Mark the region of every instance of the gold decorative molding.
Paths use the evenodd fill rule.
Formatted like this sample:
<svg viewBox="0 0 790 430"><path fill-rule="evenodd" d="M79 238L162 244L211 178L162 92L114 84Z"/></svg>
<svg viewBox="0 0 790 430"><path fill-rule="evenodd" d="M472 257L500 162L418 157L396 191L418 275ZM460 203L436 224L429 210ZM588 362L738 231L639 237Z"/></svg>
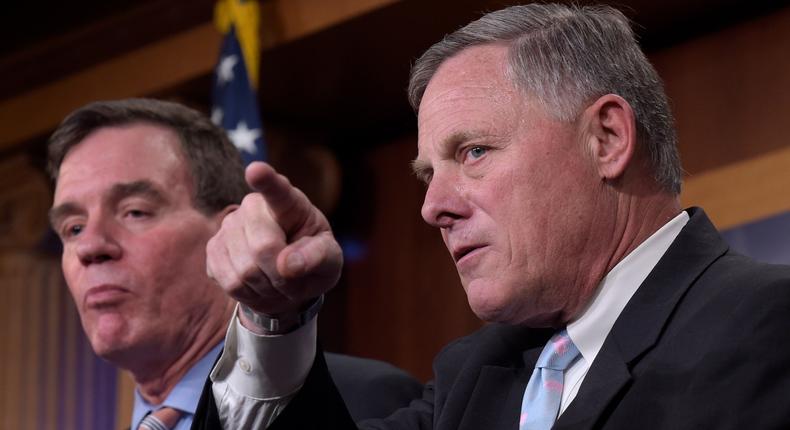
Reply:
<svg viewBox="0 0 790 430"><path fill-rule="evenodd" d="M702 206L717 226L723 229L770 216L790 210L790 147L789 147L695 175L686 179L681 199L684 206Z"/></svg>

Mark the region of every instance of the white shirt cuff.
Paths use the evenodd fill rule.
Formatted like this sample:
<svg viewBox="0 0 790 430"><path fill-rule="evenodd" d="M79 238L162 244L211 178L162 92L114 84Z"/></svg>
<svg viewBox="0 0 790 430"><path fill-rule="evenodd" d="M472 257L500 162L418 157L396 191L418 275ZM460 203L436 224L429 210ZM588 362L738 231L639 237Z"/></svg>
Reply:
<svg viewBox="0 0 790 430"><path fill-rule="evenodd" d="M238 307L229 325L223 352L221 357L210 376L213 383L227 383L228 387L240 395L260 400L275 399L293 394L301 388L313 363L316 353L317 318L314 318L302 327L285 335L268 336L255 334L244 327L237 316Z"/></svg>

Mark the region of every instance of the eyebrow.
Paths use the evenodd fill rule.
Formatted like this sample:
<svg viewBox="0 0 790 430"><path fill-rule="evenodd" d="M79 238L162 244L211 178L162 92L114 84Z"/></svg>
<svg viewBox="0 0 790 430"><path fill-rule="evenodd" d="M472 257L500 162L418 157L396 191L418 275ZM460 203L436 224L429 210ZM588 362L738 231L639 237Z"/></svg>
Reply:
<svg viewBox="0 0 790 430"><path fill-rule="evenodd" d="M413 173L417 178L423 182L428 183L433 172L433 168L429 162L422 160L416 159L410 162L411 168Z"/></svg>
<svg viewBox="0 0 790 430"><path fill-rule="evenodd" d="M162 192L151 182L147 180L140 180L127 183L120 183L113 185L109 193L108 200L113 203L116 203L125 198L135 196L143 197L158 203L164 202L167 200Z"/></svg>
<svg viewBox="0 0 790 430"><path fill-rule="evenodd" d="M80 213L81 209L77 205L73 203L68 202L54 207L49 210L48 215L50 225L53 229L57 229L57 226L62 219L70 215Z"/></svg>
<svg viewBox="0 0 790 430"><path fill-rule="evenodd" d="M107 200L114 204L126 198L134 196L138 196L146 198L156 203L161 203L167 200L162 192L152 183L146 180L140 180L127 183L120 183L113 185L108 194ZM77 214L84 212L84 208L73 202L66 202L50 209L48 215L50 224L54 229L62 219L70 215Z"/></svg>

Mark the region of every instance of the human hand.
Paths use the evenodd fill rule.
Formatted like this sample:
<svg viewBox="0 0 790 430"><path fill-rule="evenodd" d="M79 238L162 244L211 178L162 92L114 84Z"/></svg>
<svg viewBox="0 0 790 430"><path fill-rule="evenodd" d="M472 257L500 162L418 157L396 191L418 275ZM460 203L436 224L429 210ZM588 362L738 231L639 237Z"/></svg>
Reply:
<svg viewBox="0 0 790 430"><path fill-rule="evenodd" d="M254 162L246 168L245 179L254 191L246 196L239 208L225 216L219 231L207 243L207 272L229 295L254 311L276 317L296 314L317 297L332 288L339 278L343 260L340 246L334 238L327 219L307 198L301 191L291 185L287 178L279 174L269 164Z"/></svg>

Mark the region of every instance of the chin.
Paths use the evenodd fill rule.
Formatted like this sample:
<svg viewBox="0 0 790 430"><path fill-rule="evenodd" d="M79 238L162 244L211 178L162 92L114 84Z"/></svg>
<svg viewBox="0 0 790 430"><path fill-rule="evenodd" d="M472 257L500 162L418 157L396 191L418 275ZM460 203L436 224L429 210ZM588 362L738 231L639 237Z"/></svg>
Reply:
<svg viewBox="0 0 790 430"><path fill-rule="evenodd" d="M117 356L125 351L122 341L119 336L112 337L104 335L94 334L90 339L91 345L96 355L111 362L113 357Z"/></svg>
<svg viewBox="0 0 790 430"><path fill-rule="evenodd" d="M86 329L92 347L96 355L112 362L112 358L124 353L126 349L124 344L128 331L127 325L121 318L105 315L98 319L91 330Z"/></svg>
<svg viewBox="0 0 790 430"><path fill-rule="evenodd" d="M519 325L538 328L558 326L562 313L554 310L546 312L544 308L554 308L547 305L540 307L534 297L525 301L522 297L504 286L484 285L478 281L465 285L469 306L477 317L486 322L492 322L513 325Z"/></svg>
<svg viewBox="0 0 790 430"><path fill-rule="evenodd" d="M465 286L468 302L471 309L478 318L486 322L513 323L512 319L515 312L514 305L516 301L511 296L491 285L483 285L478 281L474 281Z"/></svg>

